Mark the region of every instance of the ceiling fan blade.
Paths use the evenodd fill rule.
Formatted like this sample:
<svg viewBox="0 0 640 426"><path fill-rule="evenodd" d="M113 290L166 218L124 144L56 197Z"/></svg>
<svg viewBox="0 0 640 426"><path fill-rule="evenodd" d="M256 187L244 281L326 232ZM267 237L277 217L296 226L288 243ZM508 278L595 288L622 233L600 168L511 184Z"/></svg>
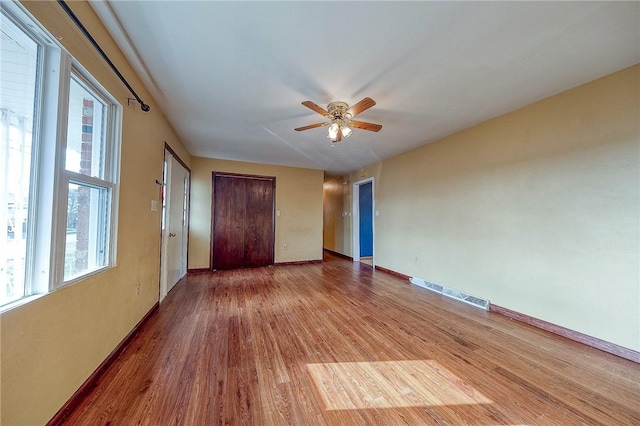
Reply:
<svg viewBox="0 0 640 426"><path fill-rule="evenodd" d="M382 125L371 123L359 121L352 120L347 124L353 127L361 129L370 131L377 132L382 129Z"/></svg>
<svg viewBox="0 0 640 426"><path fill-rule="evenodd" d="M316 112L324 116L328 116L329 115L328 111L327 111L313 102L311 101L305 101L301 104Z"/></svg>
<svg viewBox="0 0 640 426"><path fill-rule="evenodd" d="M302 131L314 128L325 126L329 124L328 122L324 122L322 123L318 123L306 126L301 127L294 129L297 131Z"/></svg>
<svg viewBox="0 0 640 426"><path fill-rule="evenodd" d="M353 117L359 114L377 104L376 103L373 99L367 97L362 100L356 104L351 107L347 112L351 114L352 118Z"/></svg>

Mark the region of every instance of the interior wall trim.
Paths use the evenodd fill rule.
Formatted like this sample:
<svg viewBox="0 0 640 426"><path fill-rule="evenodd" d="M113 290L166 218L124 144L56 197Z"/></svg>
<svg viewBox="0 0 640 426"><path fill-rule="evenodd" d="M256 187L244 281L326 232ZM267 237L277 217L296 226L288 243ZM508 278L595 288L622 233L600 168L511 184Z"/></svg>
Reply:
<svg viewBox="0 0 640 426"><path fill-rule="evenodd" d="M394 277L399 278L405 281L409 282L411 278L410 276L397 272L377 265L376 264L375 269L380 271L381 272L394 276Z"/></svg>
<svg viewBox="0 0 640 426"><path fill-rule="evenodd" d="M99 380L113 363L129 345L138 332L141 330L144 325L153 315L157 313L159 306L159 302L156 302L153 306L105 359L69 399L47 423L46 426L62 426L67 418L79 405L86 396L96 387Z"/></svg>
<svg viewBox="0 0 640 426"><path fill-rule="evenodd" d="M192 269L188 269L187 272L188 274L203 273L211 272L211 269L209 268L190 268Z"/></svg>
<svg viewBox="0 0 640 426"><path fill-rule="evenodd" d="M329 249L323 248L323 251L332 255L348 260L353 261L353 258L350 256L334 251Z"/></svg>
<svg viewBox="0 0 640 426"><path fill-rule="evenodd" d="M490 311L527 324L569 339L586 345L612 354L640 364L640 353L631 349L584 334L546 321L535 318L519 312L513 311L497 305L491 304Z"/></svg>
<svg viewBox="0 0 640 426"><path fill-rule="evenodd" d="M317 264L324 262L323 261L322 259L317 259L315 260L294 261L286 262L277 262L273 265L278 266L302 265Z"/></svg>
<svg viewBox="0 0 640 426"><path fill-rule="evenodd" d="M165 149L171 153L171 154L181 166L189 172L189 179L191 176L191 170L176 152L170 145L169 143L165 141L164 144Z"/></svg>

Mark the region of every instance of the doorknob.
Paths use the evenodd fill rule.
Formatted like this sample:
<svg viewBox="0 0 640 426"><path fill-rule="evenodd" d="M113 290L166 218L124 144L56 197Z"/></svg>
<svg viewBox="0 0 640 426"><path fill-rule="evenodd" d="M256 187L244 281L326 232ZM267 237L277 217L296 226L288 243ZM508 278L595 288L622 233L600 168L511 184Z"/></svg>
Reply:
<svg viewBox="0 0 640 426"><path fill-rule="evenodd" d="M171 233L170 231L169 236L170 237L175 237L176 235L176 233Z"/></svg>

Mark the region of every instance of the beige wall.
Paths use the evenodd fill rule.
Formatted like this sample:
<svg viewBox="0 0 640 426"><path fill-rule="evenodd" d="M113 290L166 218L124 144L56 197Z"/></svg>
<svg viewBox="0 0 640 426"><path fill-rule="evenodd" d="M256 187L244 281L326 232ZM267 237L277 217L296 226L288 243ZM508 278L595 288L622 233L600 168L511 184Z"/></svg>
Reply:
<svg viewBox="0 0 640 426"><path fill-rule="evenodd" d="M189 269L209 268L210 258L212 175L213 171L276 177L276 209L280 211L280 216L276 216L275 243L275 263L322 259L322 194L323 174L322 170L317 170L251 163L196 157L192 158L191 201L189 243Z"/></svg>
<svg viewBox="0 0 640 426"><path fill-rule="evenodd" d="M351 174L352 182L372 175L375 179L375 202L380 214L376 219L376 263L386 268L490 299L492 303L635 350L640 350L639 216L640 142L640 66L635 66L547 99Z"/></svg>
<svg viewBox="0 0 640 426"><path fill-rule="evenodd" d="M499 305L640 351L639 216L639 65L548 99L352 174L342 195L344 209L350 211L350 184L366 175L376 177L376 261L381 266L482 296ZM160 198L155 179L161 179L164 140L168 142L192 170L191 218L189 268L201 268L209 265L211 170L277 176L276 203L281 214L276 223L276 263L322 258L322 171L197 158L191 158L88 5L82 1L69 4L153 111L144 114L137 105L127 106L128 92L74 27L56 2L27 2L26 6L123 105L123 141L118 233L118 264L115 268L48 295L0 316L1 424L44 424L108 355L158 299L159 253L159 213L149 211L150 201ZM336 226L335 250L350 255L351 223L343 220L343 226ZM137 282L143 286L140 296L134 295Z"/></svg>
<svg viewBox="0 0 640 426"><path fill-rule="evenodd" d="M342 215L343 211L343 182L341 177L326 177L323 186L323 248L341 253L343 252L341 245L341 231L344 219Z"/></svg>
<svg viewBox="0 0 640 426"><path fill-rule="evenodd" d="M153 109L146 114L137 105L127 106L128 91L79 33L56 2L29 2L24 5L54 35L123 106L123 129L118 232L117 267L45 296L1 316L1 423L5 425L33 425L46 423L159 299L159 256L160 220L159 213L150 211L150 200L159 200L159 187L154 180L162 180L164 141L168 142L189 166L191 159L160 111L85 1L68 3L139 94ZM141 295L135 296L135 284L141 282Z"/></svg>

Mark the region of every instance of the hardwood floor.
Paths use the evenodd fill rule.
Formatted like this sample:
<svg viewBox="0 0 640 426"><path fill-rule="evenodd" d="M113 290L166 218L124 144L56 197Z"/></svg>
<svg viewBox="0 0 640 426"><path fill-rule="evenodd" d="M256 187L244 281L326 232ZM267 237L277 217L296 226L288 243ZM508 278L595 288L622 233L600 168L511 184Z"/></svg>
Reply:
<svg viewBox="0 0 640 426"><path fill-rule="evenodd" d="M369 256L367 257L360 257L360 263L366 264L367 265L373 266L373 257Z"/></svg>
<svg viewBox="0 0 640 426"><path fill-rule="evenodd" d="M322 264L282 266L189 275L175 287L120 358L108 370L95 388L65 422L70 425L279 425L283 424L338 425L461 425L640 425L640 365L485 311L443 297L367 267L329 255Z"/></svg>

